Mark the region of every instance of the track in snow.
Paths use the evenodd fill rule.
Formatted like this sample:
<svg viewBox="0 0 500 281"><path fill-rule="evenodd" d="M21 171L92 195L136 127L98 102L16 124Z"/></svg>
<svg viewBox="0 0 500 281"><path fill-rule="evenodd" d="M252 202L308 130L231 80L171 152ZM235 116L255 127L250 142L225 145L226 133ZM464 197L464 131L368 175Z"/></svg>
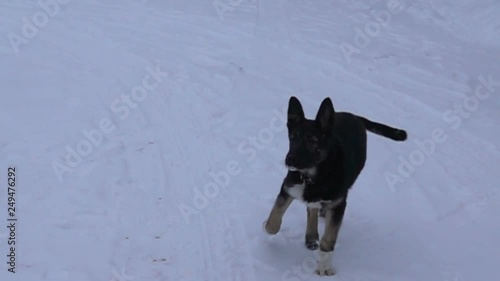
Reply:
<svg viewBox="0 0 500 281"><path fill-rule="evenodd" d="M372 13L385 9L387 1L245 1L229 10L220 19L210 1L69 1L15 54L6 35L0 43L0 82L5 91L0 106L0 164L19 166L19 218L17 274L7 274L5 264L0 267L0 280L127 280L321 280L312 274L308 263L314 255L304 248L305 207L294 203L285 217L280 235L268 239L260 229L271 207L285 173L283 159L288 145L281 114L290 95L300 96L307 115L313 117L323 97L331 96L338 111L349 111L408 130L411 139L402 145L370 134L367 166L353 189L334 260L338 273L334 280L438 280L443 281L492 280L499 256L496 241L499 234L497 164L500 159L498 121L498 81L485 86L491 94L461 118L455 107L471 99L483 78L500 81L498 21L499 4L492 0L402 1L404 8L360 51L347 60L339 47L343 43L354 44L356 28L362 29L373 20ZM115 128L59 183L50 165L55 160L64 161L67 146L75 148L84 138L81 131L96 129L103 118L109 118ZM236 162L241 171L187 222L179 210L180 203L192 204L195 192L213 181L209 173L224 171L228 162ZM422 150L416 142L431 138L434 129L441 129L448 137L433 150L413 172L391 188L383 175L388 172L397 173L402 160ZM42 10L34 1L0 3L0 34L21 33L22 19ZM167 74L123 119L110 106L143 82L148 66ZM270 141L262 141L263 132L275 122L283 127L272 131ZM6 202L5 192L0 192L0 207ZM6 253L6 244L1 240L0 255ZM256 137L259 143L254 147L248 137Z"/></svg>

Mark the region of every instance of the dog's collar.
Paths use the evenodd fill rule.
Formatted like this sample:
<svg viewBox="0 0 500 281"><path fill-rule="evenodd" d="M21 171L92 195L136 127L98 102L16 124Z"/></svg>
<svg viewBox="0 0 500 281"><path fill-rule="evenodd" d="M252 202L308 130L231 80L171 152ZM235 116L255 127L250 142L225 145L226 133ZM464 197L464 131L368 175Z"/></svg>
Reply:
<svg viewBox="0 0 500 281"><path fill-rule="evenodd" d="M299 179L303 182L309 184L314 184L313 176L314 177L315 177L317 172L316 168L304 169L298 169L294 167L288 167L288 170L291 172L298 172L299 176Z"/></svg>
<svg viewBox="0 0 500 281"><path fill-rule="evenodd" d="M306 173L303 173L299 172L300 180L307 184L313 184L314 182L310 175Z"/></svg>

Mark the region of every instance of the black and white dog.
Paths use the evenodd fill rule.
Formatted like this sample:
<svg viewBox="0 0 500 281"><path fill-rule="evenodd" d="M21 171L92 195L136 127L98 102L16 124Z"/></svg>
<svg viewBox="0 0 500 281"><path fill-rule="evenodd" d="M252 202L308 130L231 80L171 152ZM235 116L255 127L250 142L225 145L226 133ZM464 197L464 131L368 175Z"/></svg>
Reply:
<svg viewBox="0 0 500 281"><path fill-rule="evenodd" d="M297 97L291 97L289 101L287 124L290 144L288 153L285 161L288 171L267 221L263 224L267 234L275 234L279 232L284 214L294 199L302 200L307 206L307 222L305 238L306 247L311 250L316 250L319 243L318 263L316 271L317 275L334 275L335 271L332 264L332 256L335 245L346 207L346 202L349 190L364 167L366 159L367 139L366 130L396 141L403 141L407 139L406 131L387 126L350 113L342 112L335 113L331 98L324 99L314 120L306 119L301 105ZM318 212L320 208L325 214L325 231L319 242L318 225Z"/></svg>

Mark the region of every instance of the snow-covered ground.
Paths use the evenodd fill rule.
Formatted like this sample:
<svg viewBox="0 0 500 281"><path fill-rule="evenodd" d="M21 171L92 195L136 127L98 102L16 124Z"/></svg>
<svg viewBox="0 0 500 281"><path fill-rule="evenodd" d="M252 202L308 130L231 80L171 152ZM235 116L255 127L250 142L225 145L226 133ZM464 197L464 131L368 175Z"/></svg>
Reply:
<svg viewBox="0 0 500 281"><path fill-rule="evenodd" d="M0 281L146 281L150 280L197 281L321 280L370 281L389 280L484 281L497 280L500 255L499 185L500 143L500 2L495 0L338 0L215 1L187 0L48 0L0 1L0 133ZM271 238L262 233L262 223L269 213L285 172L283 160L288 147L283 114L291 94L300 97L308 117L314 116L322 99L330 95L338 111L350 111L409 131L409 141L398 143L370 134L367 166L352 190L333 262L338 272L334 277L314 276L314 253L304 248L305 206L294 202L285 216L281 233ZM7 202L7 167L16 166L15 273L11 273Z"/></svg>

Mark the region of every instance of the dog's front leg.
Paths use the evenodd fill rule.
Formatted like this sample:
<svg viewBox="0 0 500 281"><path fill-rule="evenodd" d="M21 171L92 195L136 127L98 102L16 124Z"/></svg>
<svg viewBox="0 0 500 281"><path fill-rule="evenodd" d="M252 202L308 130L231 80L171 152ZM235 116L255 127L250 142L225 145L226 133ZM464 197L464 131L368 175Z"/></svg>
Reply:
<svg viewBox="0 0 500 281"><path fill-rule="evenodd" d="M284 191L283 186L280 192L276 199L267 221L264 223L265 231L269 234L275 234L279 232L281 225L283 216L286 211L294 199L288 193Z"/></svg>
<svg viewBox="0 0 500 281"><path fill-rule="evenodd" d="M317 208L313 208L307 207L307 223L305 239L305 244L308 249L312 250L316 250L318 247L319 234L318 233L318 210Z"/></svg>
<svg viewBox="0 0 500 281"><path fill-rule="evenodd" d="M324 275L329 276L334 275L336 272L333 266L332 258L339 231L341 226L345 211L346 205L346 201L343 201L341 204L333 208L327 210L326 214L326 218L325 230L320 242L320 247L318 258L318 265L315 273L323 277Z"/></svg>

